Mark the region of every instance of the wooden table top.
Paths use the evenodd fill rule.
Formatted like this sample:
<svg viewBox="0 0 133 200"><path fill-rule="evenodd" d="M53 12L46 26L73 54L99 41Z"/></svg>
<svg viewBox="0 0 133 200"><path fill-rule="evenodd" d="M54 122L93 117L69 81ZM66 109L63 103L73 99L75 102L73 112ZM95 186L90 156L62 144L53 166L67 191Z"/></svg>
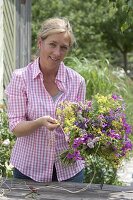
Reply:
<svg viewBox="0 0 133 200"><path fill-rule="evenodd" d="M103 185L103 188L101 189L99 184L92 184L92 185L85 183L82 184L69 182L60 182L44 183L40 183L27 180L9 179L3 179L1 180L0 181L0 200L11 200L9 199L16 200L26 199L47 200L108 200L106 199L113 200L133 200L133 187L129 186L125 186Z"/></svg>

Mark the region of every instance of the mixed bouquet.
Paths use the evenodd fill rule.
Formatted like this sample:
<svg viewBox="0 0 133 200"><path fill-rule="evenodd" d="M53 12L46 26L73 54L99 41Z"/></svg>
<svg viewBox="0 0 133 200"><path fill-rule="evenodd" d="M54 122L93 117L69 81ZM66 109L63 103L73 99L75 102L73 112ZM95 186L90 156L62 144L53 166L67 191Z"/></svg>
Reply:
<svg viewBox="0 0 133 200"><path fill-rule="evenodd" d="M79 102L77 103L66 101L62 102L57 109L57 118L60 124L60 126L64 132L66 139L68 143L68 149L63 152L60 156L62 161L66 164L71 164L77 160L82 159L86 161L89 159L89 156L98 156L102 158L113 166L116 167L121 163L122 159L126 157L129 152L132 148L132 144L129 136L131 133L131 126L127 123L126 119L125 108L125 104L121 96L113 95L109 95L105 96L98 94L96 94L91 101L88 100L84 103Z"/></svg>

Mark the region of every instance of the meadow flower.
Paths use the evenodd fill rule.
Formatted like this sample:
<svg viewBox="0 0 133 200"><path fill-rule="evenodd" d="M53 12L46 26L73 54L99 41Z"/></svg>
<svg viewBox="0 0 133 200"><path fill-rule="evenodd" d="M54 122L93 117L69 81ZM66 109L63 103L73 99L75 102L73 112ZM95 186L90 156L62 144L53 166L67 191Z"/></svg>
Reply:
<svg viewBox="0 0 133 200"><path fill-rule="evenodd" d="M9 146L10 142L10 140L9 139L5 139L2 143L2 145L7 146Z"/></svg>
<svg viewBox="0 0 133 200"><path fill-rule="evenodd" d="M118 166L121 162L123 158L125 158L132 149L132 143L129 137L132 131L131 126L127 122L125 112L126 107L124 101L122 97L115 94L111 95L104 96L97 93L91 100L87 100L84 104L80 102L76 103L66 101L62 103L57 109L56 115L62 129L65 135L67 135L68 149L61 154L61 160L65 163L70 164L76 160L81 159L87 161L89 155L94 156L98 156L102 158L106 161L112 164L112 166Z"/></svg>

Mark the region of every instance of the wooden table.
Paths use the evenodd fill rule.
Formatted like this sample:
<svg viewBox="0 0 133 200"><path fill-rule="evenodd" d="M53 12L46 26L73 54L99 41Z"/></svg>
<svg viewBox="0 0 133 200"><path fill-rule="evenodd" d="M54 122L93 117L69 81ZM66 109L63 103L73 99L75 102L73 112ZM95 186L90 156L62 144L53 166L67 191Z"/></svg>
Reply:
<svg viewBox="0 0 133 200"><path fill-rule="evenodd" d="M17 200L26 199L47 200L108 200L106 199L113 200L133 200L133 187L128 186L124 187L109 185L103 185L103 186L102 190L99 186L101 185L95 184L90 185L86 183L81 184L77 183L59 182L45 183L39 183L31 181L23 180L12 179L10 180L2 179L0 182L0 200Z"/></svg>

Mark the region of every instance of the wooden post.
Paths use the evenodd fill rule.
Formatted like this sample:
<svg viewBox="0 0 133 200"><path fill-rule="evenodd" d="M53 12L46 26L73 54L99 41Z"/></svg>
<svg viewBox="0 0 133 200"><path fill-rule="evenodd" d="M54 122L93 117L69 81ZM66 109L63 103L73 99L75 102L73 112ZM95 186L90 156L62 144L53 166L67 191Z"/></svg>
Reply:
<svg viewBox="0 0 133 200"><path fill-rule="evenodd" d="M27 0L23 1L21 0L17 0L16 3L16 22L15 20L16 34L15 36L16 40L16 68L20 68L25 66L30 62L31 58L31 0Z"/></svg>
<svg viewBox="0 0 133 200"><path fill-rule="evenodd" d="M0 59L0 91L2 95L3 93L2 89L3 91L6 88L10 81L12 74L12 73L16 68L20 68L25 66L30 62L31 58L31 0L7 0L3 1L0 0L0 4L2 4L4 8L0 11L2 16L0 16L0 24L1 29L0 30L2 34L0 39L0 54L2 55ZM4 45L2 49L1 45Z"/></svg>

